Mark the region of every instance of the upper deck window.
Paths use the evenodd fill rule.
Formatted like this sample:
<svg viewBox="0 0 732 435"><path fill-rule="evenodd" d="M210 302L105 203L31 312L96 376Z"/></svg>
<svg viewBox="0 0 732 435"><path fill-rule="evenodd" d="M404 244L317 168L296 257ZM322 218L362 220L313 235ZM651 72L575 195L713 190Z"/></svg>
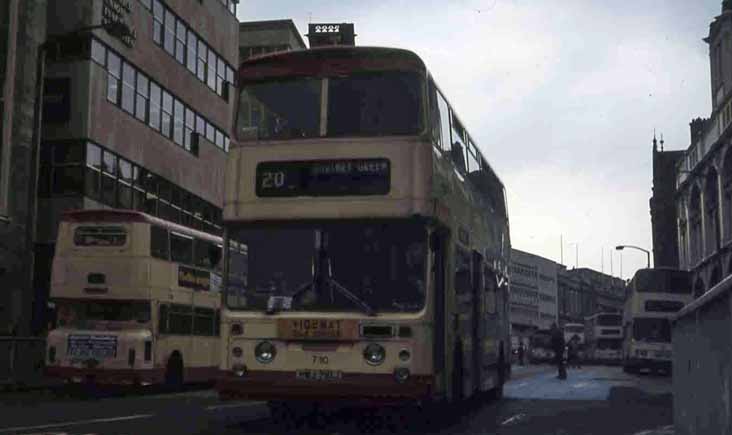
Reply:
<svg viewBox="0 0 732 435"><path fill-rule="evenodd" d="M111 246L121 246L125 244L127 235L125 228L120 226L81 226L76 228L74 235L74 244L78 246L100 246L104 247Z"/></svg>
<svg viewBox="0 0 732 435"><path fill-rule="evenodd" d="M237 124L240 140L275 140L298 139L315 137L370 136L419 134L422 128L422 77L414 72L380 71L376 72L363 72L326 78L306 77L258 82L244 85L241 93Z"/></svg>

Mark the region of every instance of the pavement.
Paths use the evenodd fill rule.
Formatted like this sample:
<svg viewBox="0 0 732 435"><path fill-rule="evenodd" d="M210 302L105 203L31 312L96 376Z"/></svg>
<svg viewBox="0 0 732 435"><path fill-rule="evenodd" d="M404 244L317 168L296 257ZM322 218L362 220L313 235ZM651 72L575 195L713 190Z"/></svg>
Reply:
<svg viewBox="0 0 732 435"><path fill-rule="evenodd" d="M394 429L402 433L534 435L673 435L671 379L667 377L625 374L619 367L595 366L569 370L568 380L556 380L554 367L546 365L534 366L513 366L512 378L505 387L505 398L500 401L471 401L458 406L443 406L433 409L429 414L410 416L414 420L398 423ZM50 435L137 435L166 433L185 434L282 434L269 418L268 410L262 402L219 402L216 393L206 386L193 386L182 392L172 393L158 389L107 391L76 391L66 395L54 390L41 390L0 394L0 435ZM355 423L337 421L325 423L313 420L309 427L287 433L309 435L359 433Z"/></svg>

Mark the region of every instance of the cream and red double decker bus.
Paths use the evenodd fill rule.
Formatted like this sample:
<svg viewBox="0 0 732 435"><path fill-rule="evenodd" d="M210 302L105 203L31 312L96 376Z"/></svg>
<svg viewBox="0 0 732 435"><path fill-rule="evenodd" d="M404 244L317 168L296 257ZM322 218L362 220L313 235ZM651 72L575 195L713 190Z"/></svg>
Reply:
<svg viewBox="0 0 732 435"><path fill-rule="evenodd" d="M666 268L655 268L653 269L639 269L628 285L623 317L623 370L627 372L637 372L641 370L662 371L670 374L672 357L671 320L676 313L693 299L691 277L691 272Z"/></svg>
<svg viewBox="0 0 732 435"><path fill-rule="evenodd" d="M443 399L455 401L488 391L500 396L509 369L508 272L510 245L504 188L417 55L402 49L363 47L330 47L274 54L244 61L240 68L235 140L227 164L224 209L225 243L246 246L248 257L230 257L225 271L221 373L216 385L222 399L241 398L270 401L275 419L293 409L289 401L302 400L324 404L411 402ZM247 270L246 281L237 277Z"/></svg>
<svg viewBox="0 0 732 435"><path fill-rule="evenodd" d="M187 382L209 382L214 380L220 357L220 326L222 238L166 221L136 211L107 209L72 211L64 214L60 223L52 272L51 297L56 306L57 326L47 335L47 374L77 383L84 382L142 385L165 382L174 386Z"/></svg>

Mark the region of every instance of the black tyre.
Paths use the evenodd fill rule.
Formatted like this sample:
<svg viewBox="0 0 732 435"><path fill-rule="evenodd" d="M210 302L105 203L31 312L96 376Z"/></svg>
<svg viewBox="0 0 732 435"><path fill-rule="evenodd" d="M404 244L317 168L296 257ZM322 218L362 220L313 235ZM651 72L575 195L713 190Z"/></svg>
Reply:
<svg viewBox="0 0 732 435"><path fill-rule="evenodd" d="M167 387L174 390L178 390L182 387L184 378L183 373L183 360L179 353L174 352L168 360L166 367L165 378L165 383Z"/></svg>
<svg viewBox="0 0 732 435"><path fill-rule="evenodd" d="M464 399L464 389L463 380L464 374L462 350L459 342L454 351L454 365L452 374L453 392L453 403L458 403Z"/></svg>
<svg viewBox="0 0 732 435"><path fill-rule="evenodd" d="M497 367L498 376L497 385L490 391L489 396L492 400L499 400L503 398L504 389L504 385L506 381L506 366L504 352L502 347L499 354L499 359Z"/></svg>

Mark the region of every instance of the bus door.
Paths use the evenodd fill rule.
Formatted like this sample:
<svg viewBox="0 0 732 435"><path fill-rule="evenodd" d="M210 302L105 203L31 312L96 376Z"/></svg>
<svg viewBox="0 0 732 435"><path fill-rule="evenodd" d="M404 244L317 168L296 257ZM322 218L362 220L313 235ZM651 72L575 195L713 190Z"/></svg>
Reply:
<svg viewBox="0 0 732 435"><path fill-rule="evenodd" d="M432 254L432 279L435 297L433 359L434 373L436 378L442 377L444 383L446 382L444 374L446 363L446 328L447 324L446 307L446 265L445 260L447 252L446 248L448 245L448 237L447 233L436 228L430 235L430 247Z"/></svg>
<svg viewBox="0 0 732 435"><path fill-rule="evenodd" d="M482 390L483 378L483 361L486 319L484 317L484 301L482 271L482 257L479 252L473 251L472 260L472 304L473 308L471 317L472 321L471 329L472 343L472 368L474 388L478 391Z"/></svg>

